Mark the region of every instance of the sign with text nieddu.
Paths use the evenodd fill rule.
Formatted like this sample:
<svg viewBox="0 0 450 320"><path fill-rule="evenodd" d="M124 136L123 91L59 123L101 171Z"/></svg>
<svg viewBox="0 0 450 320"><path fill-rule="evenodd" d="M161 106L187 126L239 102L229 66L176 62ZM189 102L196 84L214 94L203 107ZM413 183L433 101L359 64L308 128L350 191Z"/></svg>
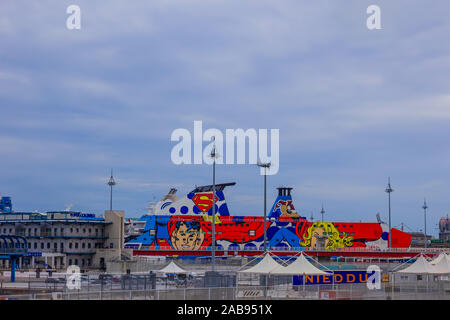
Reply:
<svg viewBox="0 0 450 320"><path fill-rule="evenodd" d="M334 271L334 273L329 275L297 275L293 276L293 285L303 285L303 277L305 277L305 285L331 284L335 283L336 284L365 283L366 283L368 278L376 272L368 272L364 270L352 271L354 270L349 270L341 271L343 270Z"/></svg>

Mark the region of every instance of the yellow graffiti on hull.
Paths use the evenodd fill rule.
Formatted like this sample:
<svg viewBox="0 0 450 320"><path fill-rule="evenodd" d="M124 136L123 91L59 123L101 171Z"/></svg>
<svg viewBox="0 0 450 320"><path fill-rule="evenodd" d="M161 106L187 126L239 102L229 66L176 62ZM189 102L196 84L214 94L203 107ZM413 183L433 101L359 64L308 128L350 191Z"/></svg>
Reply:
<svg viewBox="0 0 450 320"><path fill-rule="evenodd" d="M350 247L354 244L352 242L353 238L347 234L343 233L341 236L338 229L332 223L324 222L314 222L306 231L303 237L304 241L300 241L300 245L305 247L318 248L320 239L324 239L324 245L325 249L342 248L346 247Z"/></svg>

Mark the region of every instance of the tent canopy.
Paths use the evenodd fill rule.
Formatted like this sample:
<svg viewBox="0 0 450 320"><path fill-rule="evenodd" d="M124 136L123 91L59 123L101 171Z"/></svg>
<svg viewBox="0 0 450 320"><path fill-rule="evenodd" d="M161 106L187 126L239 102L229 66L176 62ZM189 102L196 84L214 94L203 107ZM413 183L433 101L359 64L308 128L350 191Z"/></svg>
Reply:
<svg viewBox="0 0 450 320"><path fill-rule="evenodd" d="M450 272L450 263L446 256L442 258L442 259L433 265L435 275L436 274L449 274Z"/></svg>
<svg viewBox="0 0 450 320"><path fill-rule="evenodd" d="M239 271L241 273L253 273L264 274L268 274L274 269L280 266L270 255L268 252L264 257L259 263L254 266L250 268L245 270Z"/></svg>
<svg viewBox="0 0 450 320"><path fill-rule="evenodd" d="M428 262L422 254L414 263L402 270L395 272L400 273L425 274L436 274L449 273L448 269L446 270L445 266L441 264L437 267ZM443 262L447 263L446 259L442 259Z"/></svg>
<svg viewBox="0 0 450 320"><path fill-rule="evenodd" d="M168 273L181 274L186 273L188 272L181 268L176 264L172 261L167 265L167 266L160 270L157 271L159 272L164 273Z"/></svg>
<svg viewBox="0 0 450 320"><path fill-rule="evenodd" d="M301 255L297 257L297 259L288 266L284 266L278 265L278 267L271 271L270 274L298 275L326 275L330 273L323 271L316 267L310 262L309 262L302 252Z"/></svg>
<svg viewBox="0 0 450 320"><path fill-rule="evenodd" d="M446 261L450 262L450 257L445 253L441 253L437 258L432 261L431 262L432 265L436 265L437 264L443 259L448 260Z"/></svg>
<svg viewBox="0 0 450 320"><path fill-rule="evenodd" d="M316 267L311 263L307 260L303 253L293 262L289 266L284 266L278 263L267 253L264 257L259 263L252 267L248 269L240 271L238 272L245 273L256 273L260 274L283 275L321 275L330 274Z"/></svg>

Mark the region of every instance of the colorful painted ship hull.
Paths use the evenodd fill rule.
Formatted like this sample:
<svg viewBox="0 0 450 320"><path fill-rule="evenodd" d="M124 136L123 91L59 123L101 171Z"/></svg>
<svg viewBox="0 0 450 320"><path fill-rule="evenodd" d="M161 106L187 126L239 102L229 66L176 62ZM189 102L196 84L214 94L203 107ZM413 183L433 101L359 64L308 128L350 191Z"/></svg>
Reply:
<svg viewBox="0 0 450 320"><path fill-rule="evenodd" d="M172 251L181 256L186 255L209 255L212 245L212 186L204 186L195 189L182 198L176 198L173 191L157 204L154 215L145 215L141 219L146 221L144 232L138 236L127 239L125 247L134 249L136 254L143 254L147 252L167 254ZM388 247L389 229L384 223L372 222L332 222L310 221L296 213L292 200L291 192L292 188L278 188L278 195L269 214L266 224L267 245L268 249L279 250L305 250L305 248L321 250L331 250L341 248L363 248L383 249ZM230 216L226 203L223 191L225 187L233 184L216 185L215 247L218 255L234 252L248 252L253 254L264 249L264 218L253 216ZM392 248L409 248L411 241L411 235L396 229L391 229Z"/></svg>

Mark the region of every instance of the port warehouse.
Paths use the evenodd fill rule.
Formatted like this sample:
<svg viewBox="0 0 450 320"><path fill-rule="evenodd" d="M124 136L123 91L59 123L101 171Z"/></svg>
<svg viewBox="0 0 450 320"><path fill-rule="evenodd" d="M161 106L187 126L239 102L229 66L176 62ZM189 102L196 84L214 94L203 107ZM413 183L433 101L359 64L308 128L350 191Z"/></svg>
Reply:
<svg viewBox="0 0 450 320"><path fill-rule="evenodd" d="M85 269L105 269L107 261L116 257L120 257L124 239L124 211L106 211L104 216L70 211L55 211L43 213L13 212L0 214L0 235L5 236L16 236L25 237L27 244L27 253L19 258L16 265L20 269L42 268L51 269L65 269L69 265L77 265ZM3 269L9 269L10 260L6 259L1 259L0 264Z"/></svg>

